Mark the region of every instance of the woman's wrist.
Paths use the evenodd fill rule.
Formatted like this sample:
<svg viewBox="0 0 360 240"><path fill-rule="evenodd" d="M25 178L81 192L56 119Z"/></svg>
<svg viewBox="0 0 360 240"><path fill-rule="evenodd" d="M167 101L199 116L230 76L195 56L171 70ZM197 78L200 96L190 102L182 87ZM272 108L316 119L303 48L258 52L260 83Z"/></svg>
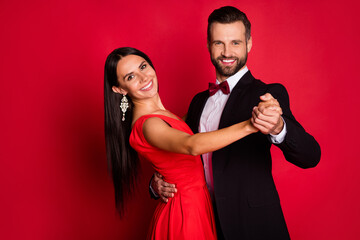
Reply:
<svg viewBox="0 0 360 240"><path fill-rule="evenodd" d="M258 129L254 127L250 120L250 119L246 121L246 129L249 133L250 131L250 135L252 133L258 132Z"/></svg>

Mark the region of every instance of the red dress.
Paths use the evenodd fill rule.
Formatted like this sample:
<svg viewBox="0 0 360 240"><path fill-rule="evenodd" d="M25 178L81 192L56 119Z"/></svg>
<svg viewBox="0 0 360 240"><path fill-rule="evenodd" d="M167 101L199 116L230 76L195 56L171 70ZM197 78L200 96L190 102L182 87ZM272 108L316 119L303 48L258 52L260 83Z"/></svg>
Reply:
<svg viewBox="0 0 360 240"><path fill-rule="evenodd" d="M174 183L178 191L173 198L169 198L168 204L160 201L154 213L147 239L182 240L182 239L207 240L216 239L216 232L211 199L205 182L203 165L199 156L194 156L169 152L157 148L150 145L145 139L142 129L143 124L145 120L151 117L156 117L160 118L174 128L192 135L193 134L191 130L184 121L161 115L145 115L139 118L134 125L130 137L130 145L137 151L140 158L145 159L151 163L155 170L161 174L166 182Z"/></svg>

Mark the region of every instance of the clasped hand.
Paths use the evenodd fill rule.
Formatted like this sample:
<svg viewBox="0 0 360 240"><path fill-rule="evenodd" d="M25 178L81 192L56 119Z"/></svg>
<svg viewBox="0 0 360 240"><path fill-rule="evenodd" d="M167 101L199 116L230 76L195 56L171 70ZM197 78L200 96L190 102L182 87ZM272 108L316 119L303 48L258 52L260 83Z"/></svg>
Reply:
<svg viewBox="0 0 360 240"><path fill-rule="evenodd" d="M260 96L261 102L256 106L253 109L251 120L251 122L261 133L266 134L270 134L275 135L279 134L282 130L284 125L283 119L281 117L282 113L283 113L279 103L269 92L264 95Z"/></svg>

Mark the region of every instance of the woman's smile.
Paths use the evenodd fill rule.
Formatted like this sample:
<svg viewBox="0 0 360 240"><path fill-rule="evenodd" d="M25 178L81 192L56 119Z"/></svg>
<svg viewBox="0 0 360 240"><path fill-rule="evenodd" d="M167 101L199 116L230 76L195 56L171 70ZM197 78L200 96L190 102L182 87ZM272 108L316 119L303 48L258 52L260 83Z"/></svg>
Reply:
<svg viewBox="0 0 360 240"><path fill-rule="evenodd" d="M151 80L146 86L140 89L140 90L144 91L148 91L152 89L153 85L153 81Z"/></svg>

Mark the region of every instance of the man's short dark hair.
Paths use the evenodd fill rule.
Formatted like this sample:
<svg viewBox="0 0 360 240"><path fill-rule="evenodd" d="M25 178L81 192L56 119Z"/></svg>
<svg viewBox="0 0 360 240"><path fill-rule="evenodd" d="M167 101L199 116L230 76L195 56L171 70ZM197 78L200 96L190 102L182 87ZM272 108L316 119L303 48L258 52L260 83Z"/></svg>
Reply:
<svg viewBox="0 0 360 240"><path fill-rule="evenodd" d="M210 28L212 23L216 22L224 24L229 23L233 23L237 21L241 21L244 24L245 28L246 41L250 40L251 34L251 24L247 17L245 13L234 7L230 6L225 6L220 8L213 11L210 15L208 19L207 35L207 39L209 43L210 41Z"/></svg>

